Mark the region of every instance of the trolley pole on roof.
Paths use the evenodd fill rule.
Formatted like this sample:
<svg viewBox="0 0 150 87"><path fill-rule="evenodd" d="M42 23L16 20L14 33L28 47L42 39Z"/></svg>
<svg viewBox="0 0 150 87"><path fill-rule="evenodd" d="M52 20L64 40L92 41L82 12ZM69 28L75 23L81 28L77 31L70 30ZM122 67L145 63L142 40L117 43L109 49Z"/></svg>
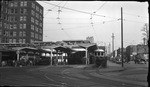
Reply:
<svg viewBox="0 0 150 87"><path fill-rule="evenodd" d="M123 60L123 10L121 6L121 53L122 63L122 67L124 67Z"/></svg>

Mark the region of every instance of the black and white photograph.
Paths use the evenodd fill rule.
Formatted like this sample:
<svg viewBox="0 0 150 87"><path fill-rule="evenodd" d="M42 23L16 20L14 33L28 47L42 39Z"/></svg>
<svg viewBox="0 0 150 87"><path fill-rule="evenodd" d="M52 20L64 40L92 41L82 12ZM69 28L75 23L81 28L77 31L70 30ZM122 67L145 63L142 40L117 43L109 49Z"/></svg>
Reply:
<svg viewBox="0 0 150 87"><path fill-rule="evenodd" d="M1 0L0 3L0 86L5 87L22 87L26 86L45 87L149 87L149 5L148 1L99 1L95 0L91 1L47 0Z"/></svg>

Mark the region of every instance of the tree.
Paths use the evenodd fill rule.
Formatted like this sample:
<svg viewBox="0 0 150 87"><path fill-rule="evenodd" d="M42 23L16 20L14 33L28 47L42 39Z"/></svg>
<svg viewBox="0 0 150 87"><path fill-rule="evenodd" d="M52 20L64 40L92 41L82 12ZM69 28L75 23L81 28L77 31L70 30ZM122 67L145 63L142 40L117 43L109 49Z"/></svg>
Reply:
<svg viewBox="0 0 150 87"><path fill-rule="evenodd" d="M144 37L143 40L148 43L145 44L148 44L149 36L149 24L147 23L146 22L141 30L143 33L142 33Z"/></svg>

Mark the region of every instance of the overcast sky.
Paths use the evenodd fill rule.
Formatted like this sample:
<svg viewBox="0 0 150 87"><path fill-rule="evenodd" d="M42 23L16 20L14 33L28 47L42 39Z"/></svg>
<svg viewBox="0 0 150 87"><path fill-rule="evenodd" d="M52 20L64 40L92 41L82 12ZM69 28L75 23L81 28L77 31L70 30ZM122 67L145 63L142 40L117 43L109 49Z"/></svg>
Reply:
<svg viewBox="0 0 150 87"><path fill-rule="evenodd" d="M38 1L44 8L43 35L44 41L52 41L73 40L84 40L89 36L93 36L94 38L94 42L99 44L104 45L104 42L107 45L112 43L112 33L114 33L115 37L115 49L122 46L120 45L121 41L121 21L119 20L121 17L121 6L123 9L123 16L124 22L123 20L124 36L124 47L128 46L130 44L138 44L142 43L142 38L143 38L141 30L143 26L145 23L149 23L148 3L146 2L136 2L132 1L128 2L122 2L124 1L116 2L112 1L112 2L108 1L104 2L105 1ZM62 10L59 13L58 10Z"/></svg>

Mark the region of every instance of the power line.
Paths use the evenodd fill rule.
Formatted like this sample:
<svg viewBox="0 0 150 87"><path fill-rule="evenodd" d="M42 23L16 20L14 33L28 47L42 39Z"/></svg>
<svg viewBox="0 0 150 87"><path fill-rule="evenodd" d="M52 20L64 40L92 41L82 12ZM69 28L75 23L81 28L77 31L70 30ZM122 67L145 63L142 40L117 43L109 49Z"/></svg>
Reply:
<svg viewBox="0 0 150 87"><path fill-rule="evenodd" d="M68 37L72 39L70 35L66 32L62 26L62 23L60 21L61 17L60 19L60 12L61 12L63 11L59 8L61 7L58 7L58 15L57 20L58 18L58 23L60 26L61 30L63 30L63 31ZM66 4L65 2L64 7Z"/></svg>
<svg viewBox="0 0 150 87"><path fill-rule="evenodd" d="M96 11L92 12L95 13L101 9L106 3L107 2L103 3Z"/></svg>
<svg viewBox="0 0 150 87"><path fill-rule="evenodd" d="M42 1L45 3L55 6L63 8L68 10L75 11L80 13L89 14L91 15L92 14L96 16L102 17L106 17L114 19L118 19L117 18L106 16L93 13L91 13L87 12L74 9L70 8L64 7L50 3Z"/></svg>
<svg viewBox="0 0 150 87"><path fill-rule="evenodd" d="M52 8L53 9L58 6L55 6L50 9L48 9L48 12L43 16L46 16L51 10L52 12ZM59 5L63 2L61 2L56 5Z"/></svg>
<svg viewBox="0 0 150 87"><path fill-rule="evenodd" d="M124 12L124 14L125 14L137 17L147 18L149 18L144 16L133 14L132 14Z"/></svg>
<svg viewBox="0 0 150 87"><path fill-rule="evenodd" d="M124 21L131 22L132 22L136 23L134 22L139 23L145 23L147 22L143 22L131 20L126 19L128 20L124 19Z"/></svg>

